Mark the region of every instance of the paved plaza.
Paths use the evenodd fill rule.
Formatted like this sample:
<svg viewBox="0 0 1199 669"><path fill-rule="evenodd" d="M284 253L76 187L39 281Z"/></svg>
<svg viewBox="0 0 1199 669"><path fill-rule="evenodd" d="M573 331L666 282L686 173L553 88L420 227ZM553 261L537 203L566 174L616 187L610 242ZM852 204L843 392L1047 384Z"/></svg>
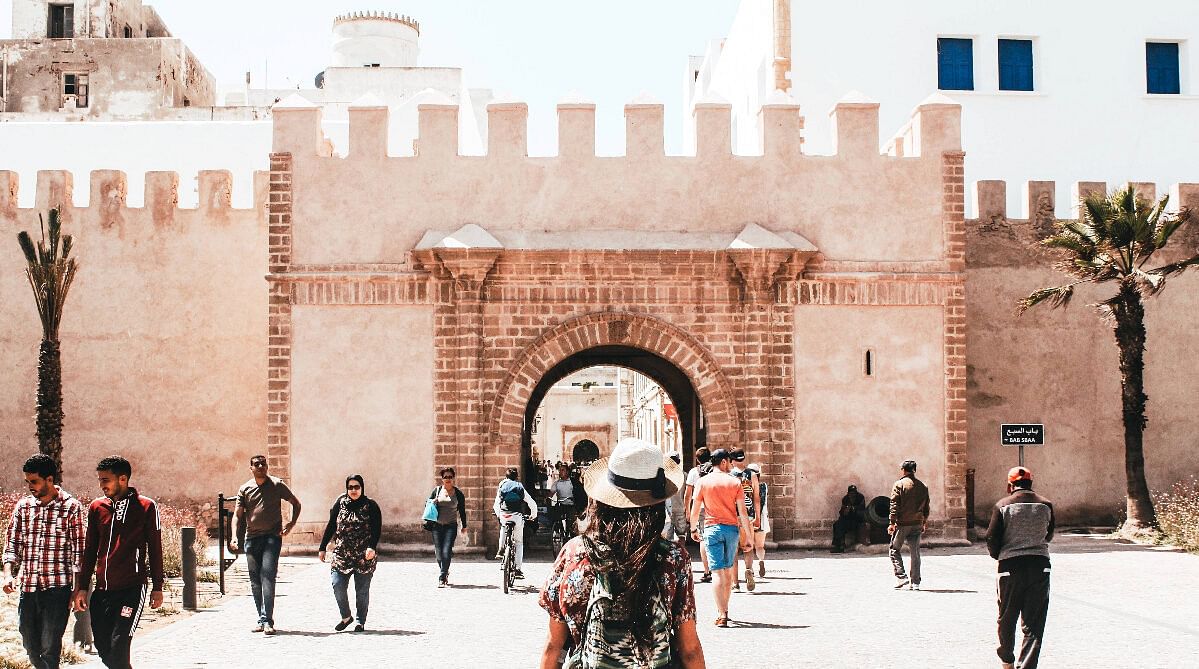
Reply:
<svg viewBox="0 0 1199 669"><path fill-rule="evenodd" d="M498 564L477 558L455 561L452 589L437 589L434 561L394 558L381 563L372 589L372 605L366 633L332 632L338 617L329 586L328 567L308 558L284 558L276 613L279 634L271 639L249 631L255 619L250 596L235 597L220 606L134 638L134 665L159 669L202 667L355 667L534 667L545 633L546 616L536 603L538 589L549 570L548 556L535 556L526 565L527 580L507 597L498 590ZM768 573L754 593L733 593L731 629L715 629L710 585L696 584L700 635L709 667L999 667L994 651L994 564L980 544L967 549L925 549L924 591L895 591L886 554L833 556L825 552L786 552L768 561ZM1054 543L1053 592L1042 667L1163 668L1195 667L1199 654L1199 558L1174 551L1120 544L1094 536L1062 535Z"/></svg>

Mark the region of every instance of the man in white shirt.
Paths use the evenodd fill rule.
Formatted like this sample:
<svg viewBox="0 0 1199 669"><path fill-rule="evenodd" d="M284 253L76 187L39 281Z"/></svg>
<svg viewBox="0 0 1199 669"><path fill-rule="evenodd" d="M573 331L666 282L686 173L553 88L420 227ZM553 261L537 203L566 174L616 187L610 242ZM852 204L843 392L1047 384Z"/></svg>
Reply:
<svg viewBox="0 0 1199 669"><path fill-rule="evenodd" d="M702 475L710 470L708 463L710 452L707 447L700 447L694 453L695 465L688 472L685 482L684 497L684 504L687 518L690 519L695 490ZM700 541L699 546L704 572L699 582L712 582L712 577L704 541ZM702 526L704 518L701 510L700 525Z"/></svg>
<svg viewBox="0 0 1199 669"><path fill-rule="evenodd" d="M524 524L526 508L530 520L535 519L537 515L537 504L522 484L518 481L519 473L516 468L508 468L505 479L499 483L493 507L493 512L499 520L501 531L499 544L501 551L507 540L508 523L513 521L513 540L516 551L516 579L524 579L522 571L524 548ZM523 500L524 506L519 505ZM498 552L497 559L501 556Z"/></svg>

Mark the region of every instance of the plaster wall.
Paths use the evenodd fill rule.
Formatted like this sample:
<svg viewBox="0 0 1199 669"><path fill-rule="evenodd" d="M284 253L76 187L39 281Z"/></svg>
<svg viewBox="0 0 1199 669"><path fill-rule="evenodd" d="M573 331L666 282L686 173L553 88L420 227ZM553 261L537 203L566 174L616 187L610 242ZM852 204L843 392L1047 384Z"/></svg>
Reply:
<svg viewBox="0 0 1199 669"><path fill-rule="evenodd" d="M827 153L831 148L828 112L836 102L855 89L882 103L883 140L907 121L903 112L937 89L937 37L973 38L975 91L943 91L963 107L962 141L967 156L965 180L996 179L1015 183L1028 179L1055 179L1062 185L1058 193L1059 215L1068 215L1069 183L1088 180L1156 182L1160 189L1194 174L1193 148L1199 141L1199 125L1192 122L1199 111L1199 50L1193 43L1199 35L1199 5L1190 0L1152 0L1131 11L1119 0L1088 1L1082 14L1078 3L1019 0L925 0L916 4L879 0L845 3L792 1L792 93L806 113L806 152ZM752 142L757 125L750 102L757 94L749 85L770 67L769 41L748 49L737 43L746 38L761 41L761 17L756 31L739 32L740 22L762 16L767 0L744 0L719 59L729 60L710 67L730 77L713 77L711 91L731 101L737 116L738 145ZM1145 41L1181 41L1182 95L1146 95ZM998 91L997 39L1008 37L1034 40L1034 92ZM1009 202L1014 212L1018 194L1009 192Z"/></svg>
<svg viewBox="0 0 1199 669"><path fill-rule="evenodd" d="M179 39L84 39L72 40L3 40L0 45L8 54L8 94L5 111L20 112L56 111L61 108L62 72L86 73L89 78L89 105L75 112L83 115L119 119L151 119L162 107L183 107L185 97L191 105L204 106L215 105L215 80Z"/></svg>
<svg viewBox="0 0 1199 669"><path fill-rule="evenodd" d="M333 65L344 67L363 67L377 64L383 67L408 67L417 65L419 32L413 25L398 20L361 18L353 20L340 20L336 22L333 31Z"/></svg>
<svg viewBox="0 0 1199 669"><path fill-rule="evenodd" d="M1115 293L1112 285L1079 292L1068 309L1050 309L1046 304L1017 317L1016 302L1038 288L1062 284L1068 277L1049 269L1050 259L1029 246L1035 236L1029 222L1001 219L985 225L969 220L967 283L969 327L967 331L969 424L968 465L976 469L975 516L984 523L991 505L1004 495L1006 469L1017 464L1017 449L998 445L1001 423L1045 423L1048 445L1025 447L1026 465L1035 473L1038 488L1053 500L1062 522L1099 522L1123 519L1125 482L1118 360L1113 331L1089 306ZM1199 358L1193 355L1192 334L1199 326L1199 276L1192 271L1172 279L1166 290L1146 303L1147 338L1145 391L1149 398L1144 444L1148 483L1152 491L1163 491L1199 471L1199 440L1195 431L1196 399L1192 379L1199 377ZM1154 265L1171 260L1168 248ZM1195 252L1195 243L1183 245Z"/></svg>
<svg viewBox="0 0 1199 669"><path fill-rule="evenodd" d="M889 494L904 459L915 459L918 464L917 476L929 486L933 521L945 520L945 455L943 435L945 411L942 389L945 371L941 337L944 327L944 309L937 306L799 306L795 308L796 454L795 519L800 520L835 518L840 499L848 484L855 484L867 498ZM872 350L874 370L870 377L864 373L865 350Z"/></svg>
<svg viewBox="0 0 1199 669"><path fill-rule="evenodd" d="M300 530L314 532L318 543L333 499L344 492L344 478L353 473L363 474L368 492L380 505L386 526L416 527L433 481L433 308L429 306L378 306L365 309L341 306L298 306L293 310L292 441L292 484L306 507Z"/></svg>
<svg viewBox="0 0 1199 669"><path fill-rule="evenodd" d="M213 501L218 492L231 493L247 476L247 459L265 444L267 360L263 353L267 300L265 286L266 215L255 209L229 209L227 180L220 174L205 175L204 204L200 209L176 209L171 175L155 174L147 207L125 207L123 176L99 172L93 185L93 207L73 209L64 179L44 174L36 210L16 208L8 196L15 184L10 173L0 172L0 236L9 242L0 245L0 470L13 473L36 447L34 419L40 325L24 269L25 261L14 239L19 230L37 231L39 216L53 203L64 202L65 232L75 235L73 255L81 265L65 307L61 330L64 401L64 475L69 490L95 494L94 464L113 452L127 456L134 467L133 484L148 495L168 499ZM260 197L265 194L265 178L258 185Z"/></svg>
<svg viewBox="0 0 1199 669"><path fill-rule="evenodd" d="M292 150L295 156L293 263L302 264L400 262L428 230L452 231L467 223L480 223L493 230L620 232L627 245L640 233L737 233L749 222L804 235L829 259L875 261L937 261L944 256L940 149L951 149L956 138L935 133L931 120L924 137L926 157L895 159L862 149L861 141L844 141L839 156L806 157L793 150L798 128L781 121L769 154L754 158L730 155L727 107L701 110L705 144L696 158L661 156L661 107L630 108L630 155L605 159L594 155L594 109L560 107L560 113L574 113L571 125L560 124L560 157L527 158L527 109L521 104L489 105L489 144L487 157L462 157L448 132L459 128L457 107L421 105L419 155L414 158L388 158L383 155L389 121L384 109L351 112L349 158L318 157L320 112L316 109L275 109L275 151ZM844 109L846 137L876 125L876 109ZM854 221L869 221L871 235L855 234ZM923 112L947 121L955 109ZM355 235L341 234L347 221L355 221ZM657 152L642 147L657 140ZM362 139L355 157L356 131Z"/></svg>

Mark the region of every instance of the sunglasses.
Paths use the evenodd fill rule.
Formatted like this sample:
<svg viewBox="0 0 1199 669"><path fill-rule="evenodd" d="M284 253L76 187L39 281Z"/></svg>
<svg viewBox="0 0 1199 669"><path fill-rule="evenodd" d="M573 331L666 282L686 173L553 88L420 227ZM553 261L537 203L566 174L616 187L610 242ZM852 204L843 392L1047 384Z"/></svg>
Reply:
<svg viewBox="0 0 1199 669"><path fill-rule="evenodd" d="M444 476L443 475L442 480L454 480L455 477L453 476Z"/></svg>
<svg viewBox="0 0 1199 669"><path fill-rule="evenodd" d="M266 467L268 462L264 461L259 461L251 463L251 467L257 468L262 467Z"/></svg>
<svg viewBox="0 0 1199 669"><path fill-rule="evenodd" d="M359 490L363 489L361 485L353 484L354 485L349 485L347 486L347 490Z"/></svg>

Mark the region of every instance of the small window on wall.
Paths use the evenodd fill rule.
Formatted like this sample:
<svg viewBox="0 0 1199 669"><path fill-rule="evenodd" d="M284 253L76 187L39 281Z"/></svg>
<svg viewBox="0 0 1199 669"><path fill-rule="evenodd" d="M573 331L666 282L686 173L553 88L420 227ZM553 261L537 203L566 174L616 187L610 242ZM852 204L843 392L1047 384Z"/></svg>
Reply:
<svg viewBox="0 0 1199 669"><path fill-rule="evenodd" d="M73 5L69 4L52 4L48 6L48 24L47 37L57 39L74 37L73 14Z"/></svg>
<svg viewBox="0 0 1199 669"><path fill-rule="evenodd" d="M88 75L82 74L64 73L62 90L64 106L69 98L73 96L75 108L84 108L88 107L88 94L89 90Z"/></svg>
<svg viewBox="0 0 1199 669"><path fill-rule="evenodd" d="M872 349L866 349L865 351L863 365L863 369L865 377L873 377L875 374L875 357Z"/></svg>
<svg viewBox="0 0 1199 669"><path fill-rule="evenodd" d="M1147 94L1180 94L1179 44L1171 42L1146 42Z"/></svg>
<svg viewBox="0 0 1199 669"><path fill-rule="evenodd" d="M124 38L128 39L133 37L133 30L130 25L125 25L123 30Z"/></svg>
<svg viewBox="0 0 1199 669"><path fill-rule="evenodd" d="M998 44L999 78L999 89L1014 91L1034 91L1033 44L1031 40L999 39Z"/></svg>
<svg viewBox="0 0 1199 669"><path fill-rule="evenodd" d="M973 40L966 38L938 38L937 44L938 56L938 88L942 90L974 90L973 73Z"/></svg>

